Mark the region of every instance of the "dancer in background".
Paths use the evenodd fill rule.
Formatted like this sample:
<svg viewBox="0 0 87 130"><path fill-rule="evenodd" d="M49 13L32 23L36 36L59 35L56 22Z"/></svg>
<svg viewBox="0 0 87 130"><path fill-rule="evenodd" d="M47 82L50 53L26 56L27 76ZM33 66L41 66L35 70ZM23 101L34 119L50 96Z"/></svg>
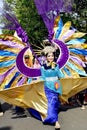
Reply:
<svg viewBox="0 0 87 130"><path fill-rule="evenodd" d="M32 61L29 55L25 55L24 58L25 65L29 67L32 67L33 65Z"/></svg>
<svg viewBox="0 0 87 130"><path fill-rule="evenodd" d="M85 90L81 91L78 95L79 100L81 105L81 109L84 110L85 108L85 104L84 103L86 98L87 90L86 88ZM85 65L84 69L87 75L87 56L84 56L84 61ZM81 77L83 77L82 75Z"/></svg>

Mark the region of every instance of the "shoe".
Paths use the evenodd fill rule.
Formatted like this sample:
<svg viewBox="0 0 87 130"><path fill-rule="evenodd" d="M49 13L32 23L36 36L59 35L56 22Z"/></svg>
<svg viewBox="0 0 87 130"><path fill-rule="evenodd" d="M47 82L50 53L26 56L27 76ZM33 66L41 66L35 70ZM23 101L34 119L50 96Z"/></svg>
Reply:
<svg viewBox="0 0 87 130"><path fill-rule="evenodd" d="M60 125L58 121L55 123L55 130L60 130Z"/></svg>
<svg viewBox="0 0 87 130"><path fill-rule="evenodd" d="M2 112L0 112L0 116L3 116L4 113Z"/></svg>
<svg viewBox="0 0 87 130"><path fill-rule="evenodd" d="M87 101L84 101L84 105L86 105L87 103Z"/></svg>
<svg viewBox="0 0 87 130"><path fill-rule="evenodd" d="M81 108L83 111L85 108L85 106L83 104Z"/></svg>

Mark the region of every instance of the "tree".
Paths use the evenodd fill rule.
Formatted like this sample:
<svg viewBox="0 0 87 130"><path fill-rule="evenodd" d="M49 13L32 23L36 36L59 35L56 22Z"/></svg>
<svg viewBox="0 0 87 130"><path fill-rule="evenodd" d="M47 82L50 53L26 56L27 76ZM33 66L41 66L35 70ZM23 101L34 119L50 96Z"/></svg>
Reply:
<svg viewBox="0 0 87 130"><path fill-rule="evenodd" d="M84 32L86 32L87 30L87 8L86 10L87 4L87 0L74 0L74 2L72 12L68 14L69 13L65 13L61 14L64 16L62 16L65 22L67 19L68 19L72 21L72 25L78 30Z"/></svg>
<svg viewBox="0 0 87 130"><path fill-rule="evenodd" d="M38 15L34 2L34 0L27 0L29 1L24 0L18 1L20 0L16 0L10 1L12 0L5 0L11 5L15 7L14 10L16 13L16 17L18 18L19 22L23 28L27 33L29 38L29 41L32 43L37 43L37 44L41 42L42 42L42 40L46 38L48 33L46 28L41 17Z"/></svg>

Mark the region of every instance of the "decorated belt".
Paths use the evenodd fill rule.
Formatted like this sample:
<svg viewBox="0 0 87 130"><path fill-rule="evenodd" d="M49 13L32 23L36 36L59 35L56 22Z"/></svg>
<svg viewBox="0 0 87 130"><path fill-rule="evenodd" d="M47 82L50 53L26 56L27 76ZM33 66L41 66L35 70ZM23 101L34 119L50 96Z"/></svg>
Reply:
<svg viewBox="0 0 87 130"><path fill-rule="evenodd" d="M48 77L47 76L46 81L53 81L58 80L58 79L57 75L56 77Z"/></svg>

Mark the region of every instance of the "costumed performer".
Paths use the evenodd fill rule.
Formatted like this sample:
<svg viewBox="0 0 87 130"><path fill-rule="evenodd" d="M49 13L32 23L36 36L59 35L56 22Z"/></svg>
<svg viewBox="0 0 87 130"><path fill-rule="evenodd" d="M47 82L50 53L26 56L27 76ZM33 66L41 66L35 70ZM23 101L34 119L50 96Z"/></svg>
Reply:
<svg viewBox="0 0 87 130"><path fill-rule="evenodd" d="M55 59L56 55L55 48L51 46L46 46L43 50L44 53L46 57L46 61L41 68L41 77L44 81L45 79L45 92L48 102L47 116L43 122L46 123L55 123L55 129L60 129L60 125L58 121L58 110L60 105L59 96L60 95L62 94L62 90L60 80L59 82L59 78L65 77L64 76L60 69L59 68L58 63L57 65Z"/></svg>

